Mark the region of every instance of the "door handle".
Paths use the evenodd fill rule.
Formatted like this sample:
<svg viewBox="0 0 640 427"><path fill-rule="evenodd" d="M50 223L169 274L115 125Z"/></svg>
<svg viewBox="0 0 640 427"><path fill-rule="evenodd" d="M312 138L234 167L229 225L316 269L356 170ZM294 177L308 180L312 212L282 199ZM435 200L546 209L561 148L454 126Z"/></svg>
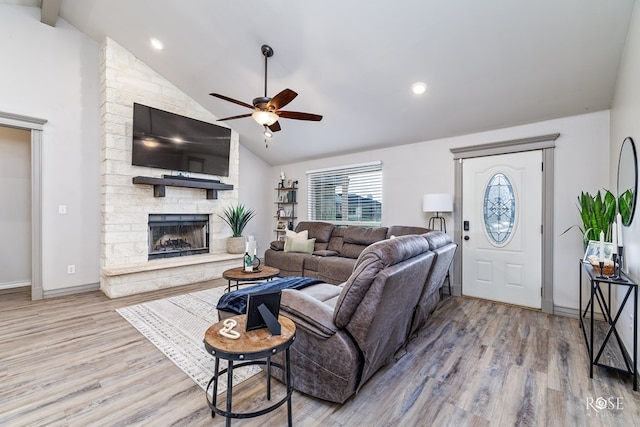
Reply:
<svg viewBox="0 0 640 427"><path fill-rule="evenodd" d="M471 238L467 235L465 235L464 238L465 241L467 241Z"/></svg>

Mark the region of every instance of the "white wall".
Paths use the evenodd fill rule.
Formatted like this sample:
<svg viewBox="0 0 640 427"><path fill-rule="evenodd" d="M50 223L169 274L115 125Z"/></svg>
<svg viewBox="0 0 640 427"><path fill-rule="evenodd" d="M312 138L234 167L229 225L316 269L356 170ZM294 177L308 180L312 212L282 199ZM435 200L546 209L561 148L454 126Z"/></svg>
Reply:
<svg viewBox="0 0 640 427"><path fill-rule="evenodd" d="M279 173L284 170L288 178L300 180L299 201L300 219L306 219L307 199L307 184L305 172L312 169L353 164L378 160L383 161L383 226L396 224L426 226L430 213L423 213L421 206L422 195L426 193L454 191L454 163L450 148L536 136L560 132L555 152L556 168L554 251L554 302L557 306L578 308L578 261L582 256L582 238L578 232L558 236L571 225L579 223L580 219L576 206L577 197L582 190L594 192L608 184L609 146L609 111L588 114L462 136L358 153L298 163L272 167L269 182L277 182ZM454 225L450 215L447 219L449 234L453 234Z"/></svg>
<svg viewBox="0 0 640 427"><path fill-rule="evenodd" d="M256 212L256 216L248 224L243 234L247 236L252 235L256 238L258 256L262 257L275 235L272 231L274 226L276 191L271 189L276 187L276 181L271 182L264 178L269 176L271 168L268 164L244 147L240 145L240 158L238 194L239 202Z"/></svg>
<svg viewBox="0 0 640 427"><path fill-rule="evenodd" d="M42 200L43 244L43 288L45 292L56 289L96 283L99 279L100 202L100 152L98 110L99 85L98 62L98 44L59 18L56 27L40 24L40 8L0 5L0 51L4 57L0 71L0 111L46 119L43 132ZM66 269L69 264L76 265L76 274L67 275ZM67 205L67 215L58 215L58 205Z"/></svg>
<svg viewBox="0 0 640 427"><path fill-rule="evenodd" d="M613 104L611 109L610 186L615 192L617 184L617 166L620 150L623 140L627 137L632 137L635 143L637 152L640 156L640 82L638 78L640 74L640 3L636 2L633 11L617 81ZM630 275L637 281L640 279L640 204L637 204L634 218L630 227L623 227L625 261ZM633 302L627 304L624 314L621 318L619 330L622 334L628 349L632 349L632 323L629 317L632 313Z"/></svg>

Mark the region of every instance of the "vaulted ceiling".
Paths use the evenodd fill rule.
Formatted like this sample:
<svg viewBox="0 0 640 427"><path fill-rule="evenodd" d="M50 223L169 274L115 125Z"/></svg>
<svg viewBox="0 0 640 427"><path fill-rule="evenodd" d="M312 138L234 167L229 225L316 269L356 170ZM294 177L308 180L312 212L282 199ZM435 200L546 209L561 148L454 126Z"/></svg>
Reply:
<svg viewBox="0 0 640 427"><path fill-rule="evenodd" d="M240 106L208 96L214 91L248 103L263 93L264 60L259 47L266 42L276 51L269 61L269 96L289 87L300 94L286 109L323 114L321 123L281 119L281 128L266 148L261 127L250 118L228 121L244 146L273 165L331 155L423 141L602 110L610 107L634 0L538 0L534 1L492 0L413 0L354 2L343 1L247 0L240 1L196 0L61 0L59 16L96 40L111 37L220 118L250 112ZM428 83L427 92L419 97L409 89L416 80ZM154 51L148 42L154 36L166 45L163 51ZM29 0L14 0L9 3L34 3Z"/></svg>

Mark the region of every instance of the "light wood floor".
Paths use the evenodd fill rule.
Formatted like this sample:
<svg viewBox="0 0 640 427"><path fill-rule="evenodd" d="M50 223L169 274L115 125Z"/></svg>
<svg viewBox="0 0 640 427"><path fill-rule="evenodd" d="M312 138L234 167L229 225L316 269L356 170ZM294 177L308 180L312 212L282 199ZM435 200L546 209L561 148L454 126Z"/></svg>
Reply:
<svg viewBox="0 0 640 427"><path fill-rule="evenodd" d="M296 393L293 397L294 426L627 426L640 425L640 393L632 391L630 381L597 368L593 380L589 379L588 359L577 320L555 316L486 301L455 297L445 299L419 337L411 342L403 356L377 373L358 393L343 405L330 404ZM31 303L27 290L0 293L0 426L27 426L152 425L213 426L223 424L223 417L212 419L202 390L148 341L115 312L114 308L224 284L215 282L111 300L98 291ZM263 378L259 375L237 387L234 394L239 409L259 407L264 389ZM238 426L286 425L286 410L285 405L270 414L252 420L232 420ZM596 410L597 398L619 398L621 408Z"/></svg>

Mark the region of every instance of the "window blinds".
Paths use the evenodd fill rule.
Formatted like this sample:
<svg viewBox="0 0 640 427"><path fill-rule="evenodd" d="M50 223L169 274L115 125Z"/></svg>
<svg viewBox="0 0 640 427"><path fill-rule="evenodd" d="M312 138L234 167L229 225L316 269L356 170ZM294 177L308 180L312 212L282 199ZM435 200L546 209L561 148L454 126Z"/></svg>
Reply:
<svg viewBox="0 0 640 427"><path fill-rule="evenodd" d="M339 225L380 225L382 218L382 161L348 166L307 171L308 179L308 220L326 221Z"/></svg>

